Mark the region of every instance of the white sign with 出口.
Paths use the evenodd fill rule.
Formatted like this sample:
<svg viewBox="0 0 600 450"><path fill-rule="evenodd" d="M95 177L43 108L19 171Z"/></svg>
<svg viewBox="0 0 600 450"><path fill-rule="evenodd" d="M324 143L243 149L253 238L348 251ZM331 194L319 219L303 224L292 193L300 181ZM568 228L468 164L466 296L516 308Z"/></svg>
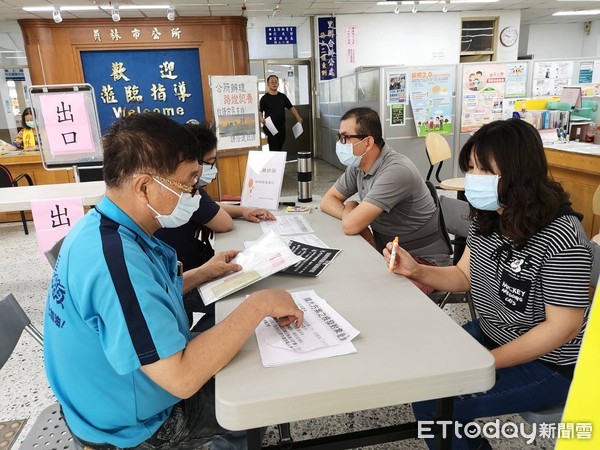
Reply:
<svg viewBox="0 0 600 450"><path fill-rule="evenodd" d="M251 151L248 154L248 158L241 200L241 205L243 206L276 210L278 207L284 172L286 159L286 152L273 152Z"/></svg>

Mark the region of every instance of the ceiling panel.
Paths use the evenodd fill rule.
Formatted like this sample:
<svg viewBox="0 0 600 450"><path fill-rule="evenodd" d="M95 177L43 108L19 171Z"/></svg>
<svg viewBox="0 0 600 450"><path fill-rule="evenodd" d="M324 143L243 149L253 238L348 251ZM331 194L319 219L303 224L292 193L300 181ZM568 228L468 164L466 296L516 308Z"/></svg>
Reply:
<svg viewBox="0 0 600 450"><path fill-rule="evenodd" d="M225 15L230 16L243 15L247 17L265 18L272 16L274 11L278 9L275 15L290 17L335 14L354 14L371 13L392 14L396 4L392 2L384 6L377 6L376 1L354 0L221 0L122 0L118 3L124 5L161 4L173 4L178 11L178 16L192 16ZM485 4L448 4L448 10L452 12L482 10L521 10L521 19L523 24L547 23L563 23L582 22L596 18L600 21L600 16L577 16L555 17L551 13L560 10L583 9L600 9L600 0L579 0L569 1L547 0L501 0L495 3ZM107 6L109 1L79 0L0 0L2 15L0 22L29 18L51 18L51 12L28 13L22 10L20 6L49 6L90 5L97 4ZM167 12L130 10L121 12L122 17L160 17ZM64 18L106 18L106 13L102 11L82 12L64 13ZM441 10L443 3L430 5L419 5L418 10L422 12L436 12ZM412 5L400 5L401 14L410 14ZM246 9L242 11L244 4Z"/></svg>

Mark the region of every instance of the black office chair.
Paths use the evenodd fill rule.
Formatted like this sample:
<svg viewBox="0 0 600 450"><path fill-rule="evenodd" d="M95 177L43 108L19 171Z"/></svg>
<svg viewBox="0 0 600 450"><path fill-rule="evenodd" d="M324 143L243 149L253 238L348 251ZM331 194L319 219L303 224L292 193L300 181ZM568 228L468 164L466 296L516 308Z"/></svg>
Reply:
<svg viewBox="0 0 600 450"><path fill-rule="evenodd" d="M27 174L20 174L14 179L9 169L5 165L0 165L0 188L9 187L17 187L20 180L24 178L28 183L31 187L34 184L32 178ZM20 214L25 234L28 235L29 233L24 211L20 211Z"/></svg>
<svg viewBox="0 0 600 450"><path fill-rule="evenodd" d="M78 167L78 171L79 181L82 182L100 181L104 180L103 173L103 169L95 167L90 168L82 167Z"/></svg>
<svg viewBox="0 0 600 450"><path fill-rule="evenodd" d="M68 450L76 448L71 435L60 413L60 406L56 402L41 412L21 446L21 450L31 450L40 448ZM39 344L43 346L43 336L31 323L29 319L12 294L9 294L0 300L0 368L2 368L11 355L19 340L23 330L27 331Z"/></svg>
<svg viewBox="0 0 600 450"><path fill-rule="evenodd" d="M450 240L453 250L453 261L455 265L458 262L464 251L466 244L466 240L471 222L469 218L470 210L468 203L464 201L445 196L440 196L440 207L446 229L448 233L454 235L454 239ZM451 303L467 303L472 319L476 319L476 313L471 296L470 290L463 293L456 293L446 292L440 300L433 299L442 308Z"/></svg>
<svg viewBox="0 0 600 450"><path fill-rule="evenodd" d="M444 252L449 255L452 253L452 248L450 238L447 231L447 227L445 221L444 215L441 209L440 199L437 193L436 187L434 186L432 182L427 180L425 183L428 188L431 195L434 201L437 210L436 212L438 215L438 230L440 239L444 242L445 246Z"/></svg>
<svg viewBox="0 0 600 450"><path fill-rule="evenodd" d="M65 237L63 237L58 241L48 250L44 252L45 255L48 261L52 268L54 268L56 264L58 257L59 252L62 245L64 241Z"/></svg>

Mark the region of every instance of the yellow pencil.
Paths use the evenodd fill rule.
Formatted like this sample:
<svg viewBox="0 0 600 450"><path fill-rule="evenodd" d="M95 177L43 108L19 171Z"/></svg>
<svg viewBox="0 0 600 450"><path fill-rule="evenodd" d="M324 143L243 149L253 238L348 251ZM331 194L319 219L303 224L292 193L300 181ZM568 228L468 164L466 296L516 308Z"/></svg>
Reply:
<svg viewBox="0 0 600 450"><path fill-rule="evenodd" d="M393 241L392 249L390 259L389 265L389 269L388 273L392 273L395 263L396 253L396 249L398 245L398 237L396 236Z"/></svg>

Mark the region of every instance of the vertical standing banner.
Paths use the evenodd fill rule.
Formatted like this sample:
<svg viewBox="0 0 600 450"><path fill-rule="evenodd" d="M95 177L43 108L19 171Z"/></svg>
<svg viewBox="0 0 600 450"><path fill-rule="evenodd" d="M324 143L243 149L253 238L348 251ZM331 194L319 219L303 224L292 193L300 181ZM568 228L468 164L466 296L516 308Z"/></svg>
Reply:
<svg viewBox="0 0 600 450"><path fill-rule="evenodd" d="M83 204L81 198L63 198L54 200L37 200L31 202L32 214L36 230L38 245L42 259L45 259L44 252L51 249L53 245L65 236L74 225L84 214Z"/></svg>
<svg viewBox="0 0 600 450"><path fill-rule="evenodd" d="M318 38L319 54L320 80L327 80L337 78L337 56L336 33L336 18L333 17L318 18Z"/></svg>
<svg viewBox="0 0 600 450"><path fill-rule="evenodd" d="M273 152L249 151L241 200L241 205L243 206L275 210L278 208L286 160L286 152Z"/></svg>
<svg viewBox="0 0 600 450"><path fill-rule="evenodd" d="M251 147L255 148L260 146L260 136L258 114L258 99L257 76L210 76L209 81L218 141L217 149L222 150L236 148L246 148Z"/></svg>

